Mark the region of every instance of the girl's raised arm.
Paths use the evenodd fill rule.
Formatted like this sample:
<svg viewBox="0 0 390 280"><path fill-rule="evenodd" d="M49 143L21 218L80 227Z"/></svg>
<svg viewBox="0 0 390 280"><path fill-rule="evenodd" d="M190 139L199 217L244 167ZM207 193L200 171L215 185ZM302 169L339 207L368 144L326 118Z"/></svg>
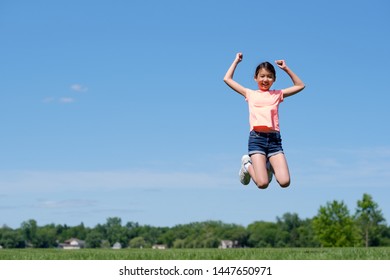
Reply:
<svg viewBox="0 0 390 280"><path fill-rule="evenodd" d="M293 82L294 85L293 86L282 90L283 94L284 97L288 97L293 95L299 92L305 88L305 84L302 81L286 64L284 60L278 60L274 62L278 65L279 69L280 68L286 72L290 77Z"/></svg>
<svg viewBox="0 0 390 280"><path fill-rule="evenodd" d="M233 80L234 73L237 66L242 60L243 58L243 54L241 53L237 53L236 57L232 64L229 68L224 77L224 82L231 88L238 93L246 97L246 89L238 83L237 82Z"/></svg>

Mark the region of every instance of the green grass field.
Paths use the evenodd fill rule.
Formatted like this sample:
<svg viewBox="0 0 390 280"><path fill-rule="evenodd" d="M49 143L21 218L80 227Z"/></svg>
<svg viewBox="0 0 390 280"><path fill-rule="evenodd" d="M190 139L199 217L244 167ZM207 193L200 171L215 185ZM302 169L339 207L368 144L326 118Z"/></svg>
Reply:
<svg viewBox="0 0 390 280"><path fill-rule="evenodd" d="M90 249L72 250L50 249L4 249L0 250L0 260L390 260L390 247L382 247L380 248L291 248L225 249L170 249L164 250L142 249L124 249L120 250L104 249Z"/></svg>

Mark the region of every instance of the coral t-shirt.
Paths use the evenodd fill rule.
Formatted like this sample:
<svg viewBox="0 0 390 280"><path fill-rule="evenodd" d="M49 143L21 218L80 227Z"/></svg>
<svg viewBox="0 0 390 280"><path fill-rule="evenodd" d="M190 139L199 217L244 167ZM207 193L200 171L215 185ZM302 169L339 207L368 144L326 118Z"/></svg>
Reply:
<svg viewBox="0 0 390 280"><path fill-rule="evenodd" d="M249 114L250 130L262 131L265 132L280 131L279 124L278 108L280 103L283 101L283 95L282 90L270 90L265 92L257 90L246 89L246 101L248 102L249 110Z"/></svg>

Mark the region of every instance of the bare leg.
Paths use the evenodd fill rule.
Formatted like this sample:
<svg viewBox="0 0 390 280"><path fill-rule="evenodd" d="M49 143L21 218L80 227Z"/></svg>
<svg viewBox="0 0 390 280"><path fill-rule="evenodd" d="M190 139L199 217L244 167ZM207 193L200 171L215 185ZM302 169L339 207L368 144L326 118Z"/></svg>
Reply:
<svg viewBox="0 0 390 280"><path fill-rule="evenodd" d="M284 154L280 153L270 157L269 160L274 170L274 172L276 179L281 187L285 188L289 186L290 184L290 176L287 161Z"/></svg>
<svg viewBox="0 0 390 280"><path fill-rule="evenodd" d="M266 156L262 154L255 154L251 155L251 160L252 164L248 166L248 171L251 176L252 179L257 186L259 188L264 189L268 187L269 183L269 179L267 170L266 165Z"/></svg>

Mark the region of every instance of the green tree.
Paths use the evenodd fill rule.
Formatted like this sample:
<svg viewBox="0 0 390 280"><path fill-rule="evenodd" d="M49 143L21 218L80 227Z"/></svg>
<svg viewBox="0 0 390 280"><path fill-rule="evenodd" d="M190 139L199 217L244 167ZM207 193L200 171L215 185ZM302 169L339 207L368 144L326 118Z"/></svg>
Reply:
<svg viewBox="0 0 390 280"><path fill-rule="evenodd" d="M249 236L248 243L250 247L275 247L276 245L276 239L279 230L277 224L272 222L258 221L248 225L248 232Z"/></svg>
<svg viewBox="0 0 390 280"><path fill-rule="evenodd" d="M300 247L300 239L299 237L300 233L299 229L302 225L302 222L299 217L298 214L285 213L282 217L282 218L277 217L277 224L279 227L281 231L277 243L282 244L287 247Z"/></svg>
<svg viewBox="0 0 390 280"><path fill-rule="evenodd" d="M174 242L176 239L174 231L171 229L170 229L165 232L165 233L160 236L159 241L163 244L167 245L169 248L172 247L173 247Z"/></svg>
<svg viewBox="0 0 390 280"><path fill-rule="evenodd" d="M112 218L107 218L107 222L104 226L106 235L106 237L110 243L111 246L117 242L120 242L123 247L125 247L126 246L128 242L128 238L126 234L126 228L121 226L121 219L117 217L110 217Z"/></svg>
<svg viewBox="0 0 390 280"><path fill-rule="evenodd" d="M298 229L299 235L299 247L318 247L321 245L315 237L315 233L314 232L312 219L307 219L303 220L301 225Z"/></svg>
<svg viewBox="0 0 390 280"><path fill-rule="evenodd" d="M3 226L0 230L0 245L4 248L24 248L25 244L24 240L22 236L18 230L14 230L6 226Z"/></svg>
<svg viewBox="0 0 390 280"><path fill-rule="evenodd" d="M81 240L85 240L88 233L88 229L85 227L83 222L81 222L80 225L69 227L66 231L66 235L69 237L66 239L73 238L77 238Z"/></svg>
<svg viewBox="0 0 390 280"><path fill-rule="evenodd" d="M246 228L242 226L233 224L222 224L219 230L218 238L221 240L231 240L236 242L237 241L238 242L238 246L243 247L248 246L248 242L249 234ZM220 245L219 243L218 246Z"/></svg>
<svg viewBox="0 0 390 280"><path fill-rule="evenodd" d="M26 245L27 247L34 246L34 245L37 241L37 232L38 228L37 223L35 220L31 219L27 221L26 221L21 224L21 227L22 235L26 243Z"/></svg>
<svg viewBox="0 0 390 280"><path fill-rule="evenodd" d="M160 238L165 231L165 229L164 228L149 226L151 225L144 225L139 228L138 235L143 237L145 241L147 246L150 247L154 245L155 244L160 243Z"/></svg>
<svg viewBox="0 0 390 280"><path fill-rule="evenodd" d="M318 239L322 246L329 247L344 247L353 246L357 244L357 229L353 219L350 215L347 207L343 202L333 201L332 203L328 202L326 206L321 206L319 210L317 215L313 219L313 228L317 239Z"/></svg>
<svg viewBox="0 0 390 280"><path fill-rule="evenodd" d="M111 248L111 245L109 241L107 240L102 240L101 243L101 248L105 248L106 249Z"/></svg>
<svg viewBox="0 0 390 280"><path fill-rule="evenodd" d="M42 227L38 227L36 237L34 243L33 242L34 247L39 248L49 248L56 247L57 245L56 229L54 224L50 224Z"/></svg>
<svg viewBox="0 0 390 280"><path fill-rule="evenodd" d="M372 197L368 194L363 194L363 198L357 202L357 207L356 211L355 216L356 221L360 230L366 247L371 246L378 246L380 242L380 225L384 223L385 220L380 209L379 208L377 203L373 201Z"/></svg>
<svg viewBox="0 0 390 280"><path fill-rule="evenodd" d="M89 248L100 248L102 244L102 240L104 239L102 233L96 230L91 230L87 235L85 240L86 242L86 247Z"/></svg>
<svg viewBox="0 0 390 280"><path fill-rule="evenodd" d="M379 246L390 246L390 227L389 227L386 225L380 225L379 227L380 235L381 237Z"/></svg>
<svg viewBox="0 0 390 280"><path fill-rule="evenodd" d="M65 225L56 225L55 227L57 239L60 243L62 243L66 240L71 238L72 237L69 233L69 226Z"/></svg>
<svg viewBox="0 0 390 280"><path fill-rule="evenodd" d="M186 247L185 240L181 239L175 239L175 241L173 243L173 248L184 248Z"/></svg>
<svg viewBox="0 0 390 280"><path fill-rule="evenodd" d="M144 248L146 245L146 243L143 237L139 236L140 237L135 237L130 240L129 243L129 247L132 248Z"/></svg>
<svg viewBox="0 0 390 280"><path fill-rule="evenodd" d="M138 236L138 234L140 226L137 222L127 222L125 226L126 232L128 238L131 239Z"/></svg>

